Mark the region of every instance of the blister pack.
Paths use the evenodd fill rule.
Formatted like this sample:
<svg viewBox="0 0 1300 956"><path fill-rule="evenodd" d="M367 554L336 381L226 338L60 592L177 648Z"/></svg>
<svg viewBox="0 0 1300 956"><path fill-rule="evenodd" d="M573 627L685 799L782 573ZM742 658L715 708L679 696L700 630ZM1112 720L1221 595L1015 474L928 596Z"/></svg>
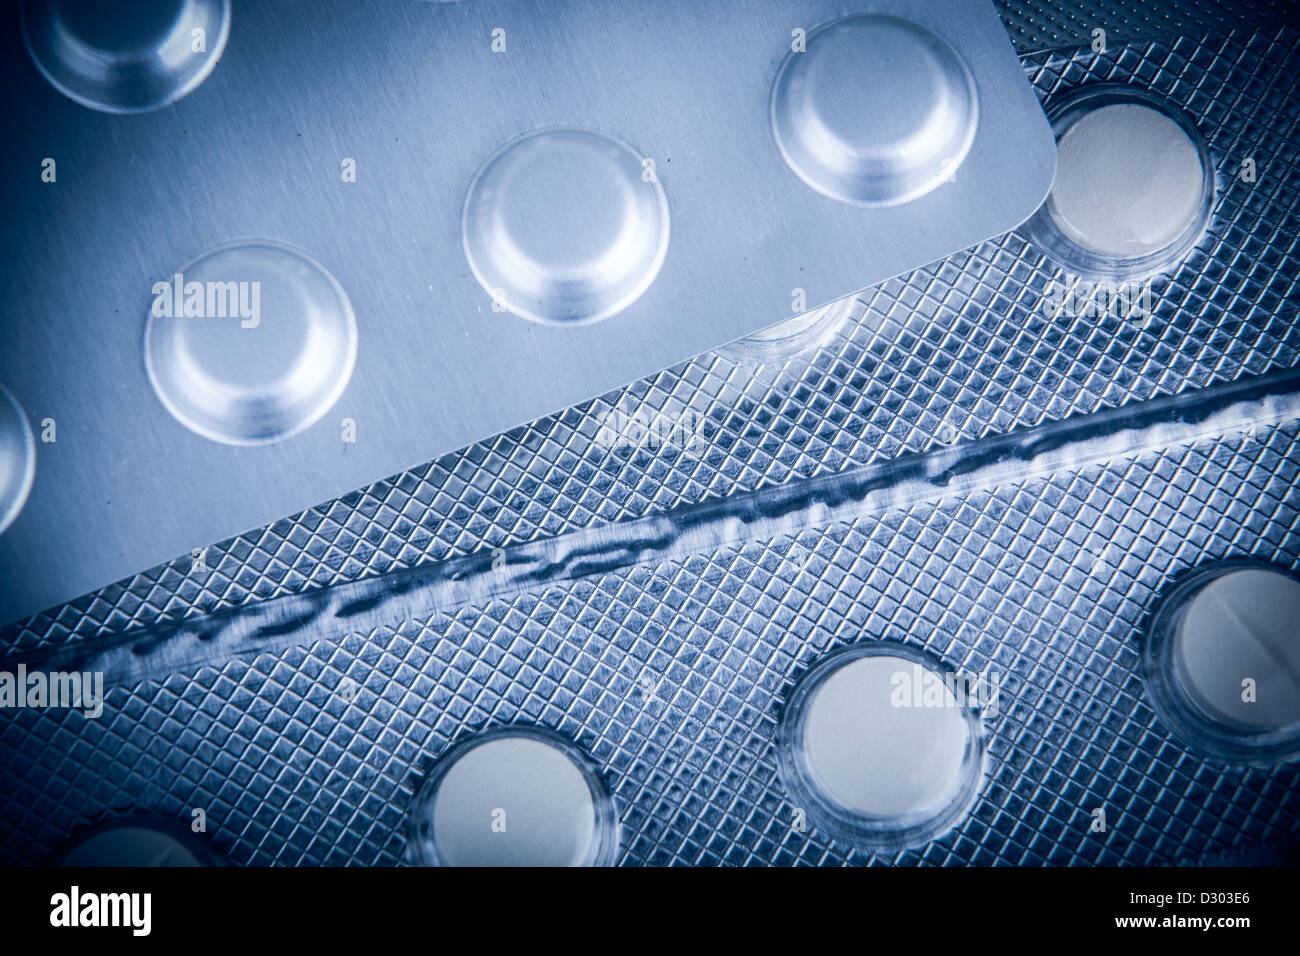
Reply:
<svg viewBox="0 0 1300 956"><path fill-rule="evenodd" d="M1054 140L990 0L943 3L885 0L849 17L831 0L813 0L794 10L774 0L562 0L539 11L534 2L394 3L370 10L350 0L282 0L232 9L232 0L165 0L145 10L86 0L26 0L20 30L5 31L0 88L12 144L3 167L13 228L36 237L12 263L0 378L41 431L39 477L0 543L0 619L7 622L582 401L1013 228L1034 212L1052 182ZM80 549L84 538L119 541L114 549Z"/></svg>
<svg viewBox="0 0 1300 956"><path fill-rule="evenodd" d="M1053 195L1025 226L617 390L6 627L0 670L102 677L104 692L78 708L20 707L0 721L0 858L9 863L59 859L128 826L150 831L149 851L248 864L1125 864L1256 862L1294 858L1300 820L1300 686L1295 685L1300 582L1300 340L1294 235L1300 222L1300 35L1267 5L1224 12L1087 5L1059 24L1031 3L1000 8L1059 144ZM1131 215L1132 203L1098 213L1117 144L1143 143L1121 180L1165 197L1154 215ZM202 817L202 839L166 829Z"/></svg>

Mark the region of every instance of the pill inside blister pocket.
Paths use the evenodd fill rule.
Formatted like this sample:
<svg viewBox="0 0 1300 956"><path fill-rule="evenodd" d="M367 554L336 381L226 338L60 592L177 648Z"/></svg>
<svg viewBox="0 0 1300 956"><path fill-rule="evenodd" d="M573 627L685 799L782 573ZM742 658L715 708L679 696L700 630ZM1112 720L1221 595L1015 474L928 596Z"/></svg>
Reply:
<svg viewBox="0 0 1300 956"><path fill-rule="evenodd" d="M1280 568L1250 560L1234 559L1200 568L1166 591L1151 619L1143 658L1147 684L1161 714L1187 744L1233 762L1266 763L1288 759L1300 750L1300 580Z"/></svg>
<svg viewBox="0 0 1300 956"><path fill-rule="evenodd" d="M303 251L273 240L234 243L209 251L172 276L156 282L146 330L145 355L149 377L159 398L175 417L198 434L227 444L255 444L283 439L312 424L332 406L348 383L357 351L356 323L347 294L325 267Z"/></svg>
<svg viewBox="0 0 1300 956"><path fill-rule="evenodd" d="M179 826L147 820L128 819L96 827L75 837L59 856L59 865L69 867L191 867L212 865L215 861L205 846L196 838L184 833Z"/></svg>
<svg viewBox="0 0 1300 956"><path fill-rule="evenodd" d="M1174 634L1174 664L1181 684L1208 714L1227 723L1251 730L1275 729L1300 722L1300 581L1277 571L1249 568L1229 571L1203 587L1190 599Z"/></svg>
<svg viewBox="0 0 1300 956"><path fill-rule="evenodd" d="M56 89L85 106L114 114L158 109L188 94L208 76L223 53L231 18L230 0L134 0L128 4L99 0L28 0L23 9L23 33L34 63Z"/></svg>
<svg viewBox="0 0 1300 956"><path fill-rule="evenodd" d="M1058 173L1049 199L1060 224L1080 244L1102 255L1121 257L1145 254L1169 245L1190 226L1196 216L1205 172L1193 143L1175 122L1151 107L1117 102L1084 115L1063 133L1058 144Z"/></svg>
<svg viewBox="0 0 1300 956"><path fill-rule="evenodd" d="M1106 279L1150 276L1176 264L1200 238L1210 215L1214 193L1213 173L1207 148L1193 121L1170 101L1144 90L1116 84L1100 84L1079 89L1063 98L1049 113L1058 139L1058 165L1049 198L1026 226L1036 244L1074 275Z"/></svg>
<svg viewBox="0 0 1300 956"><path fill-rule="evenodd" d="M669 215L666 197L654 165L624 144L600 133L573 129L548 129L534 132L510 144L488 159L471 184L465 202L462 221L463 247L471 269L497 309L536 321L569 324L592 322L617 314L641 296L657 276L669 246Z"/></svg>
<svg viewBox="0 0 1300 956"><path fill-rule="evenodd" d="M778 753L781 775L793 807L806 811L813 824L838 838L877 850L895 850L928 842L957 823L970 808L982 777L983 746L979 723L963 682L929 657L907 646L881 643L856 646L828 656L810 670L792 694L781 724Z"/></svg>
<svg viewBox="0 0 1300 956"><path fill-rule="evenodd" d="M584 755L571 744L542 730L511 728L480 735L453 749L442 759L417 798L410 815L410 848L413 862L452 866L562 866L607 865L613 862L618 840L612 801L599 776Z"/></svg>

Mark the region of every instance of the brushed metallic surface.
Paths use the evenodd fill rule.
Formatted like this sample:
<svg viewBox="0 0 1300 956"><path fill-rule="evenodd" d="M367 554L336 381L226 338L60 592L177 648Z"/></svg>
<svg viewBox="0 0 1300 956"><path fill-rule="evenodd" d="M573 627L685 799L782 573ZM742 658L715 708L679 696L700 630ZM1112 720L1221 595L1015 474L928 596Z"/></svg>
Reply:
<svg viewBox="0 0 1300 956"><path fill-rule="evenodd" d="M279 1L236 5L223 59L197 89L167 109L133 116L107 115L70 103L42 80L22 48L15 12L3 45L4 201L16 246L2 270L6 294L0 375L35 419L56 419L58 442L39 445L38 480L26 507L0 542L0 621L16 618L607 390L784 319L799 287L811 308L1003 232L1029 216L1047 191L1055 162L1052 136L991 3L884 3L948 39L975 76L982 106L976 138L954 181L909 204L865 210L815 194L786 167L774 145L767 112L773 78L797 26L809 30L842 14L837 3L645 2L368 3ZM332 410L311 428L271 447L229 448L189 432L150 394L141 343L151 286L214 245L250 237L289 242L316 257L343 285L357 312L359 351L352 382ZM459 236L461 202L476 170L498 147L531 128L575 124L617 137L654 160L673 216L671 245L659 277L632 307L608 320L580 328L551 328L495 311L466 264ZM40 181L45 157L57 161L57 182ZM506 54L490 49L494 28L505 29ZM342 182L343 159L356 160L357 182ZM355 421L356 443L341 441L344 419Z"/></svg>

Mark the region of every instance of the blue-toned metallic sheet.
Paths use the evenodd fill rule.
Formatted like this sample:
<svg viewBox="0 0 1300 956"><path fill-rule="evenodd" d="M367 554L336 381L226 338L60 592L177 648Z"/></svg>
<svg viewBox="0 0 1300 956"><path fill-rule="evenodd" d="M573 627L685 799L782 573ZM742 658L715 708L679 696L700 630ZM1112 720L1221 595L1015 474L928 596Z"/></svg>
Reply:
<svg viewBox="0 0 1300 956"><path fill-rule="evenodd" d="M602 769L621 815L623 864L1149 864L1278 860L1300 838L1300 767L1232 768L1205 760L1158 722L1139 678L1141 620L1174 574L1216 558L1246 554L1300 571L1300 426L1287 399L1268 413L1211 418L1212 430L1156 432L1069 460L1070 442L1047 469L1003 474L790 529L546 581L350 633L311 633L275 646L137 674L111 693L100 721L63 711L22 711L0 720L0 861L40 861L81 823L134 809L182 819L203 808L214 845L236 864L396 864L405 857L404 814L438 753L476 728L509 722L540 723L579 743ZM736 502L919 460L963 459L1016 435L1055 434L1145 409L1207 404L1263 378L1289 388L1300 359L1295 235L1300 222L1300 33L1275 27L1113 42L1104 54L1089 50L1085 18L1078 48L1026 55L1025 70L1045 100L1091 81L1136 82L1167 96L1197 119L1217 164L1218 202L1207 236L1176 273L1155 285L1153 317L1066 315L1048 306L1056 267L1014 231L860 295L844 324L817 349L765 366L731 353L709 355L210 549L200 571L185 557L3 630L4 662L112 644L116 635L237 610L446 559L486 563L577 533L598 540L603 525ZM774 728L792 683L827 649L883 638L927 648L955 669L1002 675L1000 709L985 719L989 773L972 814L949 833L918 849L875 857L796 826L775 771ZM1025 7L1026 36L1051 34ZM1107 809L1107 831L1092 833L1093 809ZM1238 174L1248 156L1257 162L1253 182Z"/></svg>

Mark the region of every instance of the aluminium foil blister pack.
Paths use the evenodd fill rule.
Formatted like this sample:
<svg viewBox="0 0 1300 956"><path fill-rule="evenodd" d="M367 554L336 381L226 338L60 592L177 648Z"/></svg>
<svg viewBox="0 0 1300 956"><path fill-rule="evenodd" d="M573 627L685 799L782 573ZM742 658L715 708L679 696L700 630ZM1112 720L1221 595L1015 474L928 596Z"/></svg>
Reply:
<svg viewBox="0 0 1300 956"><path fill-rule="evenodd" d="M40 863L85 825L135 814L186 821L201 808L210 845L232 864L392 864L411 860L408 814L448 749L487 729L527 725L573 743L594 767L615 808L618 864L1156 864L1268 859L1292 853L1300 825L1300 767L1207 759L1162 721L1143 682L1141 633L1153 602L1178 574L1216 560L1246 557L1300 571L1297 266L1300 34L1288 26L1210 23L1170 34L1084 13L1068 42L1030 5L1002 9L1030 80L1046 106L1087 83L1132 83L1163 96L1195 118L1215 165L1216 202L1204 236L1177 267L1153 283L1151 315L1068 313L1050 304L1063 271L1019 229L857 295L785 350L763 343L732 346L209 549L198 572L188 555L4 630L7 661L95 663L111 687L99 720L68 711L16 711L0 728L0 860ZM830 652L888 641L958 671L998 676L997 705L981 713L982 765L973 799L946 831L908 849L864 849L804 819L780 772L782 721L801 678ZM1089 46L1091 23L1115 23L1104 52Z"/></svg>
<svg viewBox="0 0 1300 956"><path fill-rule="evenodd" d="M0 381L35 424L54 421L64 440L36 442L39 478L10 524L8 482L0 480L0 618L6 623L595 396L1013 228L1039 206L1052 181L1055 142L992 3L883 0L847 18L834 0L807 0L796 12L776 0L564 0L541 9L528 0L360 5L350 0L160 0L154 4L26 0L0 33L0 100L13 146L0 155L12 228L33 235L8 265L7 349L0 350ZM117 548L80 549L83 538L119 541Z"/></svg>

